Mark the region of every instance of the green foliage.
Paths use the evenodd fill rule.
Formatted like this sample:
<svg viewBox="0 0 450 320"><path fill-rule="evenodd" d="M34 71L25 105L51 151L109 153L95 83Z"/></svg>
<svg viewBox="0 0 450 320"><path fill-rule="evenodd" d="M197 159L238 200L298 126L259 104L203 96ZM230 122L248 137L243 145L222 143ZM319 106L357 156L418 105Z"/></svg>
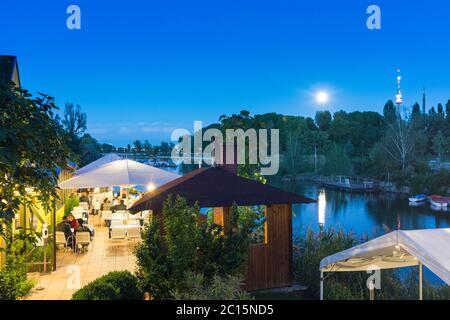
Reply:
<svg viewBox="0 0 450 320"><path fill-rule="evenodd" d="M432 141L432 145L433 151L437 154L439 158L444 155L450 153L450 137L446 137L443 133L442 131L438 131L438 133L433 137Z"/></svg>
<svg viewBox="0 0 450 320"><path fill-rule="evenodd" d="M64 130L64 137L71 151L71 159L81 166L83 166L101 157L102 146L90 135L85 132L87 128L87 115L81 110L81 106L77 105L75 106L71 103L67 103L64 108L62 120L58 117L56 118L61 124Z"/></svg>
<svg viewBox="0 0 450 320"><path fill-rule="evenodd" d="M78 206L79 204L79 198L76 193L72 194L67 198L64 205L64 214L67 216L73 209L73 208Z"/></svg>
<svg viewBox="0 0 450 320"><path fill-rule="evenodd" d="M64 133L54 114L57 108L52 97L42 94L32 97L28 91L16 87L12 84L5 85L2 81L0 85L0 184L1 188L0 197L0 217L11 219L15 211L23 204L31 206L31 195L25 188L33 188L35 192L33 196L47 208L51 206L51 199L58 198L55 187L57 180L57 167L66 168L66 162L69 152L64 140Z"/></svg>
<svg viewBox="0 0 450 320"><path fill-rule="evenodd" d="M325 173L329 174L346 175L352 175L354 171L353 168L352 162L343 148L337 145L333 145L326 156Z"/></svg>
<svg viewBox="0 0 450 320"><path fill-rule="evenodd" d="M184 199L180 197L173 199L170 195L166 200L161 216L156 215L145 229L143 237L143 243L136 248L136 253L138 267L137 274L140 288L144 291L149 292L154 299L166 299L171 298L173 292L182 292L186 282L186 271L202 275L206 281L210 281L216 275L222 277L242 274L244 263L247 257L251 235L257 226L256 213L239 214L239 210L235 206L231 210L231 219L232 231L223 235L221 226L204 222L199 224L200 213L198 206L189 207Z"/></svg>
<svg viewBox="0 0 450 320"><path fill-rule="evenodd" d="M332 117L330 112L328 111L317 111L315 117L315 122L317 126L320 130L327 130L330 126L332 121Z"/></svg>
<svg viewBox="0 0 450 320"><path fill-rule="evenodd" d="M383 111L383 115L386 121L387 122L389 123L395 120L396 116L396 109L392 100L388 100L385 105Z"/></svg>
<svg viewBox="0 0 450 320"><path fill-rule="evenodd" d="M336 253L356 245L356 241L351 234L347 234L340 231L339 232L332 230L323 230L317 234L310 230L308 230L305 235L300 232L300 235L294 239L293 251L294 277L298 282L308 286L309 294L313 297L319 297L319 290L320 276L319 271L320 261L327 256Z"/></svg>
<svg viewBox="0 0 450 320"><path fill-rule="evenodd" d="M235 276L229 276L221 277L216 275L208 282L202 274L195 274L188 271L185 275L185 283L183 289L178 289L172 292L173 299L178 300L248 300L252 298L247 292L241 289L242 280Z"/></svg>
<svg viewBox="0 0 450 320"><path fill-rule="evenodd" d="M12 230L11 222L3 220L0 223L0 235L5 244L5 245L0 251L5 253L6 260L0 271L0 300L15 300L26 295L30 291L33 286L33 282L27 279L26 252L26 248L34 245L36 240L36 236L21 232L15 235Z"/></svg>
<svg viewBox="0 0 450 320"><path fill-rule="evenodd" d="M113 271L97 279L75 292L72 297L72 300L143 300L143 293L138 289L136 277L128 271Z"/></svg>

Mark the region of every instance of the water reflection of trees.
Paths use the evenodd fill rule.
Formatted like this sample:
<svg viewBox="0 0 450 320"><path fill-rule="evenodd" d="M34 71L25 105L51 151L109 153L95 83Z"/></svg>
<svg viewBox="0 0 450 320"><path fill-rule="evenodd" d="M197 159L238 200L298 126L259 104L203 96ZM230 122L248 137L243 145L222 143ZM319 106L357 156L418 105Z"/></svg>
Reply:
<svg viewBox="0 0 450 320"><path fill-rule="evenodd" d="M333 225L329 225L326 221L325 227L335 227L337 223L343 222L346 216L350 214L360 214L364 215L362 222L358 222L358 225L350 226L353 230L358 229L363 231L368 237L372 238L382 234L389 230L397 230L397 215L400 215L401 229L439 228L450 227L450 216L449 212L435 212L430 209L428 204L418 207L410 207L406 197L393 194L354 194L327 189L325 189L326 195L326 220L333 221ZM285 182L275 185L285 190L316 199L320 192L321 188L314 184L300 182L288 183ZM314 223L311 227L316 228L318 225L318 209L317 204L310 204L306 205L293 205L294 218L297 224L302 223L313 218ZM303 225L304 229L311 226ZM383 228L384 225L389 229Z"/></svg>

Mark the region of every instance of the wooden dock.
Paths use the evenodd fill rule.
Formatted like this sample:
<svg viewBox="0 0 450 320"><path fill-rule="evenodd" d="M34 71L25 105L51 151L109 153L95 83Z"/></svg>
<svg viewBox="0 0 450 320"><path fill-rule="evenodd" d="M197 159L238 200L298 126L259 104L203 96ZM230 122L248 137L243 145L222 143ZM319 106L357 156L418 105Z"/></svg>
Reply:
<svg viewBox="0 0 450 320"><path fill-rule="evenodd" d="M366 178L362 178L356 177L356 178L341 176L335 177L324 177L320 182L324 187L348 192L363 193L373 193L380 192L379 184L372 179Z"/></svg>

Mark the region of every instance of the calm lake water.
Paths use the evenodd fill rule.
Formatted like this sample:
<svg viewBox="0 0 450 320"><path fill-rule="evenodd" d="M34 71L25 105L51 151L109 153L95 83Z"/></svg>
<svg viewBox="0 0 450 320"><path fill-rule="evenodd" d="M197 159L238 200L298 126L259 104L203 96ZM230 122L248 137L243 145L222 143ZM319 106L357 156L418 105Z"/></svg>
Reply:
<svg viewBox="0 0 450 320"><path fill-rule="evenodd" d="M310 228L318 232L320 225L327 229L331 228L354 232L357 237L361 239L366 235L371 238L385 234L388 230L397 230L398 216L400 220L400 227L405 230L414 229L441 228L450 227L450 212L434 211L427 203L417 207L410 206L407 197L399 195L387 194L352 194L324 188L312 183L298 182L289 183L273 180L272 184L286 190L318 200L315 204L294 205L293 230L294 236ZM428 269L424 267L424 277L434 284L445 284ZM407 270L412 268L404 268Z"/></svg>
<svg viewBox="0 0 450 320"><path fill-rule="evenodd" d="M320 225L327 229L332 228L353 232L359 237L366 235L372 238L386 233L387 228L396 231L398 223L398 216L400 220L400 227L405 230L414 229L439 228L450 227L450 211L435 211L427 204L416 206L410 206L406 196L391 194L370 194L348 193L324 188L316 184L301 182L288 183L279 181L272 184L286 190L318 200L315 204L294 205L293 229L295 233L310 227L314 230L319 230Z"/></svg>

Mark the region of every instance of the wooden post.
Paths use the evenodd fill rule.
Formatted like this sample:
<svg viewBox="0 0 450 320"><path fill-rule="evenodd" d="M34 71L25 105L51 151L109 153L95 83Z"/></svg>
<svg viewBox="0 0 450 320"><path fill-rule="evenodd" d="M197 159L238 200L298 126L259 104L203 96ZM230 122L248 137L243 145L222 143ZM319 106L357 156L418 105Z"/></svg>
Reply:
<svg viewBox="0 0 450 320"><path fill-rule="evenodd" d="M214 223L222 226L224 234L230 233L231 229L231 208L229 207L215 207L217 208L213 208L213 221Z"/></svg>

